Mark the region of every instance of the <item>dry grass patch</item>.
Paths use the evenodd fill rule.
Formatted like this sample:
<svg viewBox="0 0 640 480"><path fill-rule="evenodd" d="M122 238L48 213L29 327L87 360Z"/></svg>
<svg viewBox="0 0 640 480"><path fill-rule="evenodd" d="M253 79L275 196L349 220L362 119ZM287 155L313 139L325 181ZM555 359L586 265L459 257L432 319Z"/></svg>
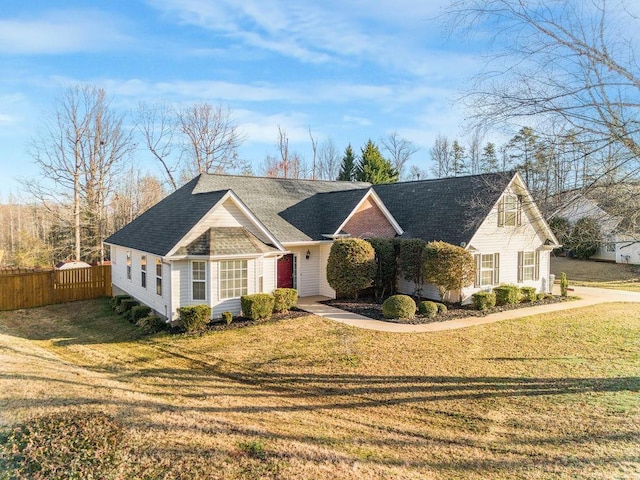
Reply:
<svg viewBox="0 0 640 480"><path fill-rule="evenodd" d="M0 361L6 360L0 380L0 422L18 424L59 411L103 412L124 428L124 442L115 455L119 463L111 472L128 478L522 478L631 478L640 474L640 408L638 404L640 351L640 305L611 304L435 334L393 334L359 330L312 316L196 336L157 336L138 339L128 323L112 315L100 301L31 310L31 323L16 320L23 313L0 313ZM38 318L46 324L41 333Z"/></svg>
<svg viewBox="0 0 640 480"><path fill-rule="evenodd" d="M574 285L625 290L629 291L640 292L640 266L636 265L622 264L563 258L565 257L551 257L551 272L558 280L561 272L566 273L570 283Z"/></svg>

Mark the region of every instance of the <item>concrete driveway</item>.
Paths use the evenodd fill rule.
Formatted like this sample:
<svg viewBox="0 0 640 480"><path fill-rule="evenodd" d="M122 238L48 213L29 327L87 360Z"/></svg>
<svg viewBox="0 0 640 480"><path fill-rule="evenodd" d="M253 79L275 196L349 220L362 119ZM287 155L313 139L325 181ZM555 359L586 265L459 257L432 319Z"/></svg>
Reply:
<svg viewBox="0 0 640 480"><path fill-rule="evenodd" d="M528 316L577 308L608 302L640 302L640 293L617 290L576 286L570 294L580 297L580 300L564 302L554 304L530 307L495 313L482 317L470 317L426 324L413 325L409 324L402 324L376 320L332 307L319 303L320 301L329 299L326 297L304 297L299 299L298 308L313 314L355 327L386 332L411 333L432 332L456 329L492 323L503 320L519 318ZM554 288L554 293L559 294L559 288L556 284Z"/></svg>

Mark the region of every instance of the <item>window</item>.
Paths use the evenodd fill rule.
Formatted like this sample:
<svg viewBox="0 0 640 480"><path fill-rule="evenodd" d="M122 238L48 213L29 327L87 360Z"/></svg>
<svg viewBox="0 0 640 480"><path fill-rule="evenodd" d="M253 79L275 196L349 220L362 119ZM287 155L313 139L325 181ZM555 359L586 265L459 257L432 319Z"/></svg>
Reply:
<svg viewBox="0 0 640 480"><path fill-rule="evenodd" d="M156 291L157 295L162 295L162 261L160 258L156 258Z"/></svg>
<svg viewBox="0 0 640 480"><path fill-rule="evenodd" d="M126 267L127 279L131 281L132 275L132 266L131 264L132 260L131 255L131 251L127 251L126 254Z"/></svg>
<svg viewBox="0 0 640 480"><path fill-rule="evenodd" d="M247 294L247 260L226 260L219 263L219 271L220 297L221 299L236 298Z"/></svg>
<svg viewBox="0 0 640 480"><path fill-rule="evenodd" d="M206 300L206 261L194 261L191 263L192 269L192 300Z"/></svg>
<svg viewBox="0 0 640 480"><path fill-rule="evenodd" d="M479 287L495 285L499 284L499 253L495 253L491 254L479 254L475 255L476 269L476 275L475 286Z"/></svg>
<svg viewBox="0 0 640 480"><path fill-rule="evenodd" d="M516 226L521 225L521 210L522 196L510 194L505 194L500 201L498 208L498 226Z"/></svg>
<svg viewBox="0 0 640 480"><path fill-rule="evenodd" d="M141 272L141 284L142 288L146 288L146 256L142 254L141 258L141 262L140 266Z"/></svg>
<svg viewBox="0 0 640 480"><path fill-rule="evenodd" d="M537 280L539 279L539 252L529 251L531 252L518 252L518 259L519 270L518 274L518 282Z"/></svg>

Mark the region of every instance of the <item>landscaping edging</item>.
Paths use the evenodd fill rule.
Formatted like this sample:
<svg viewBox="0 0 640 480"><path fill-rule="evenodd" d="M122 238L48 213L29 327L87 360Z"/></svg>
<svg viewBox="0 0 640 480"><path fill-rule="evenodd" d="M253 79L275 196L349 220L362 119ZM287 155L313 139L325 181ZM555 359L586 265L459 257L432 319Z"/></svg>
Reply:
<svg viewBox="0 0 640 480"><path fill-rule="evenodd" d="M572 296L564 297L557 295L553 295L552 297L531 302L526 302L513 305L508 305L495 307L481 311L476 309L471 305L461 306L458 304L446 304L448 311L443 314L438 314L433 317L426 317L417 312L415 318L410 320L392 319L385 318L382 314L382 301L378 301L372 298L365 298L356 300L338 299L332 299L320 302L326 305L370 318L391 323L408 324L416 325L434 323L462 318L473 317L484 317L490 314L530 307L553 304L574 300L578 298Z"/></svg>

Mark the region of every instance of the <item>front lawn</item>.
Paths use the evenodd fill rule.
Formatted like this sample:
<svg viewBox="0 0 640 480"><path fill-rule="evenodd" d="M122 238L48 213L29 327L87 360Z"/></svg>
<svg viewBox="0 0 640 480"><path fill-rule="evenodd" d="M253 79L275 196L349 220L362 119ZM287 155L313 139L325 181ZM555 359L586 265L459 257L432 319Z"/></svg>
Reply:
<svg viewBox="0 0 640 480"><path fill-rule="evenodd" d="M636 292L640 292L640 265L619 264L586 260L573 259L562 257L551 257L551 271L556 277L556 283L559 279L561 272L566 273L570 286L573 285L613 289L624 290Z"/></svg>
<svg viewBox="0 0 640 480"><path fill-rule="evenodd" d="M42 478L218 478L222 479L273 478L533 479L630 478L640 477L640 377L640 305L608 304L451 331L423 334L397 334L360 330L311 315L200 335L162 335L144 337L100 300L11 312L0 312L0 478L36 478L38 468Z"/></svg>

